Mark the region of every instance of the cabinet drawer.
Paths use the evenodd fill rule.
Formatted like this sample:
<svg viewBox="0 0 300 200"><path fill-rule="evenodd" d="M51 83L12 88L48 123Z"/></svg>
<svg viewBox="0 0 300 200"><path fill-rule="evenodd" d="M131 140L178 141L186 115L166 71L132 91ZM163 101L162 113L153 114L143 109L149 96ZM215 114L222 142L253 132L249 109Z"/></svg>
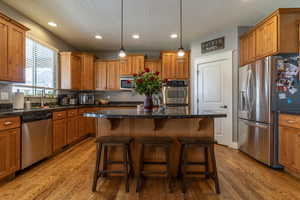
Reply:
<svg viewBox="0 0 300 200"><path fill-rule="evenodd" d="M67 116L70 117L74 117L78 115L78 110L76 109L71 109L73 110L68 110L67 112Z"/></svg>
<svg viewBox="0 0 300 200"><path fill-rule="evenodd" d="M20 127L20 117L10 117L8 118L0 118L0 131L5 130L16 128Z"/></svg>
<svg viewBox="0 0 300 200"><path fill-rule="evenodd" d="M282 114L280 114L279 119L279 123L282 127L283 126L295 128L300 128L300 116L296 115Z"/></svg>
<svg viewBox="0 0 300 200"><path fill-rule="evenodd" d="M81 115L86 112L86 108L82 108L78 110L78 114Z"/></svg>
<svg viewBox="0 0 300 200"><path fill-rule="evenodd" d="M58 112L53 112L53 120L58 120L67 118L66 117L66 113L67 115L66 111L60 111Z"/></svg>

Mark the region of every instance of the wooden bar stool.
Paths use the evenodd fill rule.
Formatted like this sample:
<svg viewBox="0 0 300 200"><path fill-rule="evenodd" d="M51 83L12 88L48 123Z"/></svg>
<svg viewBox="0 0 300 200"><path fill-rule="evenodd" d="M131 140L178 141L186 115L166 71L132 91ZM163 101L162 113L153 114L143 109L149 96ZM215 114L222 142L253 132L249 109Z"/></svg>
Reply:
<svg viewBox="0 0 300 200"><path fill-rule="evenodd" d="M214 148L215 141L211 138L205 137L179 137L178 140L180 143L180 157L179 162L178 177L181 178L182 186L182 192L185 193L186 191L186 181L187 175L201 175L201 174L205 175L205 178L213 178L213 179L215 183L215 189L217 194L221 193L220 192L219 182L218 178ZM191 162L187 160L187 149L193 146L196 147L204 148L204 162ZM186 167L190 165L203 165L205 166L205 170L204 172L194 171L187 171ZM208 152L210 153L210 157L212 162L212 172L209 171L209 162L208 158L209 158Z"/></svg>
<svg viewBox="0 0 300 200"><path fill-rule="evenodd" d="M125 180L125 186L126 192L129 192L129 177L132 173L132 161L130 148L130 144L133 140L133 138L132 137L122 136L103 136L96 139L96 148L97 146L96 154L96 165L94 174L94 178L92 187L92 191L95 192L96 190L98 178L101 176L105 177L108 173L111 173L124 174ZM108 148L110 146L122 146L123 148L123 160L121 161L115 161L107 160ZM107 170L107 168L109 164L123 164L124 168L124 170ZM101 156L102 150L104 147L103 164L103 170L99 170L101 160Z"/></svg>
<svg viewBox="0 0 300 200"><path fill-rule="evenodd" d="M140 154L138 162L139 162L138 173L136 189L136 192L140 192L142 187L142 180L145 175L157 174L166 175L168 179L168 181L169 191L172 192L172 180L171 169L170 156L171 146L173 142L171 137L160 137L154 136L152 137L141 137L137 139L136 140L139 145L139 150ZM162 147L164 148L166 160L161 162L155 161L145 161L144 159L145 147L151 147L149 146L156 147ZM148 171L144 169L144 165L166 165L167 169L166 171Z"/></svg>

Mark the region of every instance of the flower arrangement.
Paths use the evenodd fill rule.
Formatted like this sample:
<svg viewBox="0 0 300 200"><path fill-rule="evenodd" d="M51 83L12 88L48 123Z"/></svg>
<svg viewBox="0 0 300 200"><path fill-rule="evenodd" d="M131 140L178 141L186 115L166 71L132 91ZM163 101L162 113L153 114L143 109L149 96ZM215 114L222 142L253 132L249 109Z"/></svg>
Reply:
<svg viewBox="0 0 300 200"><path fill-rule="evenodd" d="M159 72L150 72L150 70L149 68L145 68L144 71L137 74L133 74L133 83L135 86L135 91L141 95L150 96L151 96L160 92L162 87L162 81L161 81L159 76Z"/></svg>

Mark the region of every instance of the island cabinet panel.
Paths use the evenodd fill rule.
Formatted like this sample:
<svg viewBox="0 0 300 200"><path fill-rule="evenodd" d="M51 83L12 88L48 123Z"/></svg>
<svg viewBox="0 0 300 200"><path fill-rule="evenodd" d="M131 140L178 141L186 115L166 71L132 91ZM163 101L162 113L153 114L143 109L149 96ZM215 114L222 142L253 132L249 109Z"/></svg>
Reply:
<svg viewBox="0 0 300 200"><path fill-rule="evenodd" d="M161 53L162 61L162 78L165 79L188 79L189 77L189 52L185 52L185 54L184 58L178 58L177 56L177 52L163 52Z"/></svg>
<svg viewBox="0 0 300 200"><path fill-rule="evenodd" d="M78 54L70 52L61 52L60 55L60 80L61 88L64 89L73 89L77 90L81 89L81 74L82 66L81 68L82 63L81 58Z"/></svg>
<svg viewBox="0 0 300 200"><path fill-rule="evenodd" d="M120 64L119 61L108 61L107 64L107 89L110 90L118 90L120 89L119 82L119 68Z"/></svg>
<svg viewBox="0 0 300 200"><path fill-rule="evenodd" d="M20 169L20 153L21 155L20 148L20 128L15 128L17 129L12 129L1 131L0 132L0 179L9 175L13 174L18 170Z"/></svg>
<svg viewBox="0 0 300 200"><path fill-rule="evenodd" d="M95 89L98 90L106 90L107 88L107 63L103 61L99 61L95 62Z"/></svg>
<svg viewBox="0 0 300 200"><path fill-rule="evenodd" d="M300 127L299 123L300 119L300 116L293 115L289 115L281 114L280 116L279 125L280 123L279 130L279 160L280 164L284 166L290 170L300 173Z"/></svg>
<svg viewBox="0 0 300 200"><path fill-rule="evenodd" d="M83 53L85 54L81 54L82 63L81 78L81 89L84 90L94 90L95 88L95 82L94 59L94 55Z"/></svg>
<svg viewBox="0 0 300 200"><path fill-rule="evenodd" d="M67 145L67 123L66 119L62 119L54 121L53 122L53 152L57 151L58 150Z"/></svg>

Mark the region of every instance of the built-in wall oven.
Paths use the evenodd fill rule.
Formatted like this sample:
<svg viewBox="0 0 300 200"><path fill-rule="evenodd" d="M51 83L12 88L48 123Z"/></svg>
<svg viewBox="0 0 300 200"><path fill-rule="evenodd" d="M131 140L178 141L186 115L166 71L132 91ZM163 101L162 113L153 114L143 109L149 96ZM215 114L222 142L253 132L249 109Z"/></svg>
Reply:
<svg viewBox="0 0 300 200"><path fill-rule="evenodd" d="M166 105L188 105L189 103L189 88L188 81L186 80L169 80L164 84L162 89L163 97L163 103Z"/></svg>

